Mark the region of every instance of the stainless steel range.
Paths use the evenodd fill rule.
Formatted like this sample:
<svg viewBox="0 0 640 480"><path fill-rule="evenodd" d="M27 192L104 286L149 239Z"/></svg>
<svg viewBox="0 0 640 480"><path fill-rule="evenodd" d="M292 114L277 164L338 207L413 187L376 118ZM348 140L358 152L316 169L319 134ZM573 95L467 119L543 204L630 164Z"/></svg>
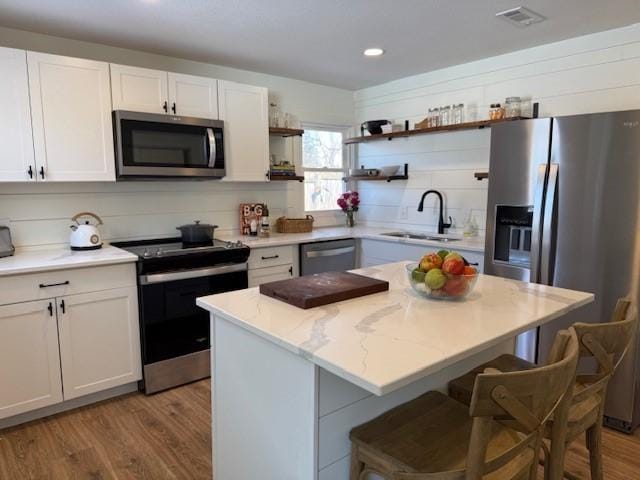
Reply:
<svg viewBox="0 0 640 480"><path fill-rule="evenodd" d="M141 388L147 394L153 393L210 376L210 330L208 313L196 306L195 298L212 294L248 288L247 264L250 248L239 242L227 242L216 240L203 244L185 244L178 238L119 242L112 244L138 256L137 268L142 349L143 377Z"/></svg>

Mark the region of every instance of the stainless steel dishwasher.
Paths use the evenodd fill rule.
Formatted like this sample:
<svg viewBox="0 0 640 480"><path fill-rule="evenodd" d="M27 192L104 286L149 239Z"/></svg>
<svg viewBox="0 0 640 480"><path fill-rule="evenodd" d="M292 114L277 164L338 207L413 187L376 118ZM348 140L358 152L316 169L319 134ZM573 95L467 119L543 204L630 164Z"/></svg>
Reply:
<svg viewBox="0 0 640 480"><path fill-rule="evenodd" d="M356 268L356 243L354 239L347 239L345 240L337 240L309 243L300 245L300 274L305 275L333 271L344 271Z"/></svg>

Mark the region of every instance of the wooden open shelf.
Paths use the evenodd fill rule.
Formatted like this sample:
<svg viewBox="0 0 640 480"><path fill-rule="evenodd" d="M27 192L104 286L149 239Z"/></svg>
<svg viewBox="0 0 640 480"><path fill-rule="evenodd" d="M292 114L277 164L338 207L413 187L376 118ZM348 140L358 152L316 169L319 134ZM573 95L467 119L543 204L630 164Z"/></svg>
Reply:
<svg viewBox="0 0 640 480"><path fill-rule="evenodd" d="M404 164L404 172L402 175L382 176L354 176L344 177L342 181L383 181L390 182L396 180L408 180L408 164Z"/></svg>
<svg viewBox="0 0 640 480"><path fill-rule="evenodd" d="M303 129L296 129L276 127L269 127L269 134L273 136L288 137L297 136L301 136L305 133Z"/></svg>
<svg viewBox="0 0 640 480"><path fill-rule="evenodd" d="M401 138L427 134L445 132L462 130L481 129L489 127L494 124L525 119L523 117L515 117L498 120L485 120L438 127L417 129L393 132L391 133L370 135L350 138L344 140L344 144L355 144L359 143L383 140L391 140L395 138Z"/></svg>
<svg viewBox="0 0 640 480"><path fill-rule="evenodd" d="M475 171L474 176L478 181L489 178L489 173L487 172L476 172Z"/></svg>
<svg viewBox="0 0 640 480"><path fill-rule="evenodd" d="M270 180L273 181L296 181L303 182L304 180L304 176L298 176L274 175L270 175Z"/></svg>

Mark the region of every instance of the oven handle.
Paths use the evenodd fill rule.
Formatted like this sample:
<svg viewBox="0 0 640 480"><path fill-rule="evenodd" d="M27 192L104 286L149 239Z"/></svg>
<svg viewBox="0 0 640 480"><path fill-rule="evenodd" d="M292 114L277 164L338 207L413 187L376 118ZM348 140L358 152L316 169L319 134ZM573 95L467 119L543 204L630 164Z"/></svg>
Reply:
<svg viewBox="0 0 640 480"><path fill-rule="evenodd" d="M229 273L247 271L248 269L247 263L243 263L239 264L232 264L214 267L181 271L177 272L161 273L139 276L139 285L146 285L195 278L220 275Z"/></svg>
<svg viewBox="0 0 640 480"><path fill-rule="evenodd" d="M209 168L214 168L217 155L217 146L213 129L211 128L207 128L208 141L209 145L209 165L208 163Z"/></svg>

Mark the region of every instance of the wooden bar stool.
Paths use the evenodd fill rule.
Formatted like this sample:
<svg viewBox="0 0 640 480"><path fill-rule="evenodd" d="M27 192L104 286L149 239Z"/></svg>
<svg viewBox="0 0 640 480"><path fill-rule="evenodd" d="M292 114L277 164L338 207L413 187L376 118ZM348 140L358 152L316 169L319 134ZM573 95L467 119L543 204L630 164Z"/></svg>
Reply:
<svg viewBox="0 0 640 480"><path fill-rule="evenodd" d="M470 408L439 392L429 392L389 411L369 422L353 429L350 434L352 446L350 480L363 480L372 472L388 480L536 480L538 459L545 424L572 384L578 359L578 342L574 329L564 332L565 341L559 361L546 366L519 372L503 373L491 368L476 377Z"/></svg>
<svg viewBox="0 0 640 480"><path fill-rule="evenodd" d="M566 412L556 414L545 432L545 438L551 441L550 450L543 446L545 453L545 479L557 480L565 477L572 479L576 477L564 471L564 460L566 449L578 437L586 432L586 441L589 452L591 476L592 480L603 480L601 440L605 398L608 383L632 342L637 328L637 313L628 299L619 299L615 308L611 322L598 324L590 324L578 323L573 326L578 337L580 348L580 359L594 358L598 366L594 373L577 373L570 397L567 400L568 407ZM503 355L454 380L449 385L450 397L470 405L473 383L481 370L487 368L499 368L503 371L525 371L537 366L512 355Z"/></svg>

